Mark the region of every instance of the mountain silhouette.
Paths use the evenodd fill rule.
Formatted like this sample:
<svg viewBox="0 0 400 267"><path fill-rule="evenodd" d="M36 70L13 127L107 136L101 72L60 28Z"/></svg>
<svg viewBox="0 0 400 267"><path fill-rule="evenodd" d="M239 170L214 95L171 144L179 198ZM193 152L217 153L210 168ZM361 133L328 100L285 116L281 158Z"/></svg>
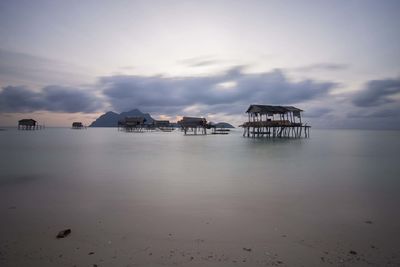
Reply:
<svg viewBox="0 0 400 267"><path fill-rule="evenodd" d="M217 128L235 128L234 126L228 123L224 122L220 122L213 125Z"/></svg>

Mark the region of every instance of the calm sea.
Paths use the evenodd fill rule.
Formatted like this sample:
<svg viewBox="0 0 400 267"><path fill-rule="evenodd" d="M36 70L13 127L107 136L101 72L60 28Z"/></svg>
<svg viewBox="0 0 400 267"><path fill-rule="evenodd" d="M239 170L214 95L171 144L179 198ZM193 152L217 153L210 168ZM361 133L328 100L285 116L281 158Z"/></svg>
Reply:
<svg viewBox="0 0 400 267"><path fill-rule="evenodd" d="M185 251L194 250L204 242L209 248L233 258L235 249L241 251L243 247L252 247L254 256L260 247L287 263L316 264L328 261L352 264L347 253L351 250L357 251L361 261L374 265L400 263L400 131L324 130L312 129L310 139L259 139L243 138L239 129L226 136L185 136L180 132L127 133L105 128L78 130L63 128L48 128L40 131L19 131L12 129L0 132L0 206L2 217L0 224L0 245L6 246L1 257L11 266L17 266L26 255L41 265L40 255L61 265L67 265L81 258L71 255L58 258L57 243L53 244L47 238L63 228L72 228L76 247L86 247L90 250L102 250L103 260L107 263L107 246L118 243L119 257L128 262L129 248L149 248L160 254L157 260L138 256L138 262L145 264L172 264L160 256L163 252L171 249L168 242L175 240L171 247ZM269 253L247 258L251 266L275 260ZM44 254L36 249L38 239L47 250ZM206 253L207 248L198 247L199 253ZM176 259L177 264L186 265Z"/></svg>

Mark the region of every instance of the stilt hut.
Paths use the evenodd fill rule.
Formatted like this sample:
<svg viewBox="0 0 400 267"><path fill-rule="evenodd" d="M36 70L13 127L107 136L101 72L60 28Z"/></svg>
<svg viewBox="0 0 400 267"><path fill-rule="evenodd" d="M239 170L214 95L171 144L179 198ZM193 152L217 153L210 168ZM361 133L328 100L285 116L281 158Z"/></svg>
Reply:
<svg viewBox="0 0 400 267"><path fill-rule="evenodd" d="M174 128L172 126L169 120L154 120L153 125L154 123L154 127L160 130L165 132L169 132L173 131Z"/></svg>
<svg viewBox="0 0 400 267"><path fill-rule="evenodd" d="M36 130L41 128L41 126L39 126L36 120L32 119L23 119L18 121L18 130Z"/></svg>
<svg viewBox="0 0 400 267"><path fill-rule="evenodd" d="M119 131L120 129L124 130L128 132L141 132L146 128L145 121L146 123L146 119L143 117L126 117L123 121L119 121L118 123L118 127Z"/></svg>
<svg viewBox="0 0 400 267"><path fill-rule="evenodd" d="M311 126L302 123L301 118L301 113L304 110L291 106L283 106L261 105L250 105L246 112L248 115L248 121L243 124L244 131L243 136L252 137L292 138L309 137L309 134Z"/></svg>
<svg viewBox="0 0 400 267"><path fill-rule="evenodd" d="M231 129L226 128L223 124L219 123L215 124L210 124L211 130L212 128L211 134L217 135L216 134L222 135L226 135L229 134L230 130Z"/></svg>
<svg viewBox="0 0 400 267"><path fill-rule="evenodd" d="M199 135L204 135L208 134L206 129L210 127L209 126L205 118L191 117L183 117L182 120L178 121L178 123L186 136L188 134Z"/></svg>
<svg viewBox="0 0 400 267"><path fill-rule="evenodd" d="M83 122L73 122L72 125L72 129L83 129L87 128L81 123Z"/></svg>

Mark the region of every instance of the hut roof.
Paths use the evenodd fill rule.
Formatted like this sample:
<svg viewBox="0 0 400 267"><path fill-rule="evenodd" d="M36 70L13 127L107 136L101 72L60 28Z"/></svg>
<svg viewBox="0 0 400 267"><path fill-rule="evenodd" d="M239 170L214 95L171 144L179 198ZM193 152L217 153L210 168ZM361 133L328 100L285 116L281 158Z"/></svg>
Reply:
<svg viewBox="0 0 400 267"><path fill-rule="evenodd" d="M206 121L206 120L205 118L195 117L184 117L183 116L182 121Z"/></svg>
<svg viewBox="0 0 400 267"><path fill-rule="evenodd" d="M288 112L293 112L298 113L304 111L302 110L292 106L283 106L263 105L250 105L246 112L247 113L251 113L270 114L284 114Z"/></svg>
<svg viewBox="0 0 400 267"><path fill-rule="evenodd" d="M162 126L166 125L170 125L170 121L168 120L154 120L154 124L157 125L164 125Z"/></svg>
<svg viewBox="0 0 400 267"><path fill-rule="evenodd" d="M36 120L30 119L23 119L19 120L19 123L25 123L32 122L36 123Z"/></svg>
<svg viewBox="0 0 400 267"><path fill-rule="evenodd" d="M25 126L33 126L37 125L37 121L32 119L23 119L18 121L18 125Z"/></svg>
<svg viewBox="0 0 400 267"><path fill-rule="evenodd" d="M128 124L142 124L147 121L146 120L144 117L126 117L125 119L125 123Z"/></svg>
<svg viewBox="0 0 400 267"><path fill-rule="evenodd" d="M205 118L193 117L183 117L178 123L182 125L188 126L197 125L203 125L203 126L207 124L207 122Z"/></svg>
<svg viewBox="0 0 400 267"><path fill-rule="evenodd" d="M169 120L153 120L157 123L170 123Z"/></svg>

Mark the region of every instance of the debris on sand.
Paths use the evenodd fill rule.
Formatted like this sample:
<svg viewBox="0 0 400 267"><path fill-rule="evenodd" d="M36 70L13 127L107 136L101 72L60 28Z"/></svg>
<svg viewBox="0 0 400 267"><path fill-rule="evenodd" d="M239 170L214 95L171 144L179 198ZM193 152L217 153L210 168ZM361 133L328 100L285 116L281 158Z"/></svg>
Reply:
<svg viewBox="0 0 400 267"><path fill-rule="evenodd" d="M93 255L95 253L93 252L89 252L88 255Z"/></svg>
<svg viewBox="0 0 400 267"><path fill-rule="evenodd" d="M357 252L353 250L350 250L349 253L353 255L357 255Z"/></svg>
<svg viewBox="0 0 400 267"><path fill-rule="evenodd" d="M58 239L67 237L70 233L71 235L71 229L66 229L61 231L57 234L56 238Z"/></svg>
<svg viewBox="0 0 400 267"><path fill-rule="evenodd" d="M243 250L249 252L253 251L252 250L251 248L245 248L244 246Z"/></svg>

